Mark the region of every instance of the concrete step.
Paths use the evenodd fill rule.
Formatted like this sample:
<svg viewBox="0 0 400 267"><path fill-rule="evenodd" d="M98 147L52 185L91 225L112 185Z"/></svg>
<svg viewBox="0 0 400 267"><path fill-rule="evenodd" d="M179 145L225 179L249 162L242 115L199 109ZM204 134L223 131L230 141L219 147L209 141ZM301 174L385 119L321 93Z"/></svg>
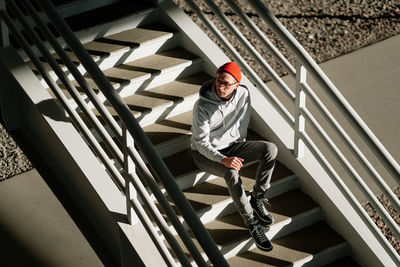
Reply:
<svg viewBox="0 0 400 267"><path fill-rule="evenodd" d="M138 91L146 90L152 88L171 82L178 78L187 77L200 71L201 64L202 60L195 55L181 48L175 48L170 50L164 51L139 59L124 63L114 67L106 69L103 72L118 91L122 97L127 97ZM93 85L93 90L99 90L97 86L89 76L87 79L90 85Z"/></svg>
<svg viewBox="0 0 400 267"><path fill-rule="evenodd" d="M264 252L256 248L247 251L229 259L228 262L231 266L315 266L321 266L332 262L338 260L333 266L356 266L358 265L341 265L344 264L355 263L350 259L342 260L341 257L349 255L349 246L345 240L330 227L326 223L321 221L284 237L272 241L274 248L271 252Z"/></svg>
<svg viewBox="0 0 400 267"><path fill-rule="evenodd" d="M199 72L202 70L202 59L195 55L181 48L176 48L165 51L159 52L153 55L119 65L104 72L111 81L122 81L123 87L118 91L122 97L128 96L138 91L146 90L152 88L174 81L177 79L189 76ZM150 74L150 78L146 76Z"/></svg>
<svg viewBox="0 0 400 267"><path fill-rule="evenodd" d="M321 221L322 217L321 209L314 203L312 199L298 189L294 189L283 193L270 199L271 206L267 208L275 218L275 222L271 225L267 235L270 240L285 240L282 238L289 238L295 236L297 231L315 224ZM252 249L257 249L247 227L245 227L241 216L236 212L223 216L205 224L206 228L214 240L224 257L228 259ZM196 240L194 240L195 244L199 247L200 251L202 251ZM279 250L278 247L275 251Z"/></svg>
<svg viewBox="0 0 400 267"><path fill-rule="evenodd" d="M182 189L188 188L200 183L214 179L216 177L212 175L207 175L197 168L193 161L191 149L190 148L163 159L166 165L176 179L178 183ZM280 162L276 162L276 167L273 174L272 181L276 180L293 175L293 173L282 164ZM249 165L251 166L246 167L241 170L240 174L245 177L254 177L256 170L254 165ZM194 173L198 173L205 177L200 181L196 181L196 183L191 183L192 179L191 174Z"/></svg>
<svg viewBox="0 0 400 267"><path fill-rule="evenodd" d="M201 83L210 77L206 74L201 72L151 89L139 92L125 99L134 116L144 128L144 130L156 148L161 157L166 157L186 149L190 146L190 131L192 116L191 110L198 97L198 92ZM120 120L112 107L106 106L112 116L118 121ZM95 114L102 123L104 123L97 110L93 110ZM85 116L81 117L89 125L90 125ZM106 130L113 136L111 131L106 125ZM105 102L105 98L99 93L100 98ZM69 92L63 92L70 98ZM95 136L98 134L92 131Z"/></svg>
<svg viewBox="0 0 400 267"><path fill-rule="evenodd" d="M203 223L207 223L232 213L237 212L231 198L224 178L220 177L214 177L214 179L210 179L194 186L183 189L183 193L189 201ZM271 188L268 193L268 198L273 198L281 194L297 187L297 179L294 174L279 162L277 165L271 181ZM241 176L244 188L247 194L252 191L255 182L254 178L257 166L256 165L252 165L241 171ZM171 201L171 204L174 208L174 204ZM179 184L182 181L178 181Z"/></svg>
<svg viewBox="0 0 400 267"><path fill-rule="evenodd" d="M176 47L176 34L167 31L155 30L151 28L159 28L154 25L148 25L141 28L135 28L97 39L93 41L83 44L92 58L98 65L103 70L110 72L112 78L115 73L114 67L129 62L127 65L133 61L144 58L163 51ZM86 71L72 51L66 50L67 55L71 58L82 75L87 75ZM47 62L42 63L53 79L57 81L59 79L52 70ZM131 71L126 75L131 78L136 78L146 74L146 72L137 71L134 73ZM64 72L69 72L56 52L52 55L59 63ZM36 67L30 62L28 62L31 68L38 74ZM68 78L73 81L74 77L69 73ZM49 86L41 79L42 84L47 88ZM119 73L123 74L124 70L120 68ZM126 78L122 80L126 82ZM119 82L118 77L116 78Z"/></svg>
<svg viewBox="0 0 400 267"><path fill-rule="evenodd" d="M163 120L150 125L143 128L144 131L149 138L152 143L155 147L159 155L163 158L167 157L180 152L187 149L190 145L191 130L192 120L192 111L188 111L173 117Z"/></svg>
<svg viewBox="0 0 400 267"><path fill-rule="evenodd" d="M87 43L103 37L117 33L143 25L151 24L157 21L159 17L157 8L153 5L142 1L138 2L109 0L102 0L100 1L76 1L68 3L59 8L58 10L75 33L82 43ZM62 48L67 46L64 40L56 36ZM39 14L46 23L49 19L41 11ZM25 61L29 61L25 53L21 52L20 55ZM15 47L19 47L19 45L12 37L10 40ZM33 25L32 19L28 18L28 22ZM49 51L53 51L49 44ZM93 4L98 8L93 9ZM34 46L33 51L38 51ZM21 26L17 22L17 28ZM54 30L53 34L57 34ZM31 42L29 38L27 42Z"/></svg>
<svg viewBox="0 0 400 267"><path fill-rule="evenodd" d="M193 59L194 55L182 49L175 49L124 64L104 71L110 80L112 85L120 94L124 99L142 126L146 126L161 120L174 116L191 109L197 98L200 80L206 80L207 75L203 73L197 73L202 61L197 58ZM88 83L98 93L98 97L102 103L107 101L99 90L93 80L87 79ZM83 91L74 80L73 83L77 89L82 92L81 96L86 100L86 96ZM77 104L71 99L70 104L73 108L77 108ZM180 53L180 58L175 58L171 56L176 53ZM154 65L158 67L151 70L149 66L145 71L146 65L150 66ZM70 94L64 89L64 94L69 98L71 98ZM181 75L185 77L175 81L174 78ZM94 108L93 104L89 103L89 107ZM160 85L150 88L147 88L158 84ZM193 75L185 76L193 72ZM141 91L137 89L143 87ZM111 111L113 115L116 113Z"/></svg>
<svg viewBox="0 0 400 267"><path fill-rule="evenodd" d="M177 46L177 39L179 34L170 29L158 24L150 24L148 25L142 25L139 27L126 30L121 32L106 36L84 44L84 47L88 49L91 52L96 54L100 53L104 53L102 59L98 61L98 64L101 69L105 69L131 61L146 57L155 53L167 50Z"/></svg>

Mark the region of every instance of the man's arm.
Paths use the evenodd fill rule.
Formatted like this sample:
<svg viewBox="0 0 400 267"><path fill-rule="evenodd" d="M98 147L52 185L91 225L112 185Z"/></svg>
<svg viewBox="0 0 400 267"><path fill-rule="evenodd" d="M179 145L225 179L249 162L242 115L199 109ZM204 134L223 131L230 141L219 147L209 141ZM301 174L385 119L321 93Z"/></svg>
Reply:
<svg viewBox="0 0 400 267"><path fill-rule="evenodd" d="M243 112L240 117L239 120L239 128L240 138L243 142L246 139L248 128L250 122L251 112L251 101L249 92L247 88L246 87L242 88L245 90L245 102L243 108Z"/></svg>
<svg viewBox="0 0 400 267"><path fill-rule="evenodd" d="M214 161L221 162L225 156L219 152L219 151L212 147L210 140L210 119L209 115L205 109L205 108L197 104L194 106L193 113L193 120L192 131L193 139L197 149L201 154Z"/></svg>

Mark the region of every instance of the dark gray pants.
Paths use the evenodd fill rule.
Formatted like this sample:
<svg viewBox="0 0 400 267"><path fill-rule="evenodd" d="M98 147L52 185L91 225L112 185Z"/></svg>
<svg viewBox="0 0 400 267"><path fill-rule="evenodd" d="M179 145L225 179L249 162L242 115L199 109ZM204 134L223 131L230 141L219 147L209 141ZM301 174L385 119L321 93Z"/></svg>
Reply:
<svg viewBox="0 0 400 267"><path fill-rule="evenodd" d="M278 150L275 144L264 141L246 141L236 143L229 147L219 151L224 155L228 157L238 157L244 159L244 166L249 165L255 162L259 162L252 194L255 197L263 197L266 191L270 186L271 177L272 175ZM210 174L216 175L224 178L227 184L229 192L238 211L242 217L246 226L247 226L254 220L253 210L243 188L241 179L238 171L226 167L221 163L213 161L200 154L197 150L193 150L193 156L195 164L202 170Z"/></svg>

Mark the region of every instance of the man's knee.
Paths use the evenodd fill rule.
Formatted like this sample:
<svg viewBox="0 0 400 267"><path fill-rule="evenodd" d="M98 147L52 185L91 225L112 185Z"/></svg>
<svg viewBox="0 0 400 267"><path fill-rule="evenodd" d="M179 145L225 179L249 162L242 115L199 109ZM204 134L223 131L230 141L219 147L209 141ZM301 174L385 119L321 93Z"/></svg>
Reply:
<svg viewBox="0 0 400 267"><path fill-rule="evenodd" d="M265 154L268 158L272 160L276 158L278 153L278 149L276 145L274 143L268 142L263 142L265 149L264 147Z"/></svg>
<svg viewBox="0 0 400 267"><path fill-rule="evenodd" d="M271 157L271 158L275 159L276 158L278 154L278 150L277 146L273 143L270 143L270 151L269 149Z"/></svg>
<svg viewBox="0 0 400 267"><path fill-rule="evenodd" d="M226 183L229 185L233 185L237 184L241 182L239 176L239 172L236 170L232 169L228 169L226 172L225 177Z"/></svg>

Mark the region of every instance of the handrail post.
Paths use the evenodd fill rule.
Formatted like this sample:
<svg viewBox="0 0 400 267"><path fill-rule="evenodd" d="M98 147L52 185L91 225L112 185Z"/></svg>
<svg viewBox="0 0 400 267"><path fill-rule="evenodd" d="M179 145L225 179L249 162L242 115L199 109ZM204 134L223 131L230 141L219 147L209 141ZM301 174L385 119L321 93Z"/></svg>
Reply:
<svg viewBox="0 0 400 267"><path fill-rule="evenodd" d="M128 152L129 147L133 147L134 141L132 137L127 130L123 123L122 130L122 134L123 156L123 160L124 164L123 169L123 174L125 182L125 189L126 207L127 217L129 224L133 225L139 222L139 218L136 216L134 216L134 213L131 200L133 198L137 198L137 192L130 181L130 177L135 170L135 165L133 161L129 155Z"/></svg>
<svg viewBox="0 0 400 267"><path fill-rule="evenodd" d="M304 155L304 143L301 137L301 133L305 131L305 119L301 112L301 109L305 108L306 104L306 97L305 93L302 88L302 84L306 82L306 69L301 63L299 59L296 60L296 85L295 108L295 120L294 143L294 154L298 159Z"/></svg>
<svg viewBox="0 0 400 267"><path fill-rule="evenodd" d="M9 46L9 33L8 28L6 24L3 19L0 18L0 43L1 47L4 47ZM0 11L6 11L6 5L5 0L0 0Z"/></svg>

